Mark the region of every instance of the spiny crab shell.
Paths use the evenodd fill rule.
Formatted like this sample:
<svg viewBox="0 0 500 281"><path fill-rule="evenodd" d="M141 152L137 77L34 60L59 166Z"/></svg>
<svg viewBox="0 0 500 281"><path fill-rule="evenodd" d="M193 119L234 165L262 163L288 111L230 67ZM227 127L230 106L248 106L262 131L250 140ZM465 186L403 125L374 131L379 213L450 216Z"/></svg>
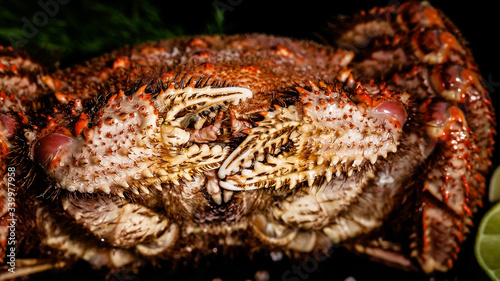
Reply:
<svg viewBox="0 0 500 281"><path fill-rule="evenodd" d="M450 269L472 224L472 217L481 206L493 144L494 118L490 99L470 52L455 27L442 13L426 3L410 2L399 5L358 13L346 27L338 27L338 36L333 46L258 34L230 36L200 36L174 39L125 48L68 69L48 72L24 54L2 47L0 51L0 158L5 178L1 186L0 257L6 258L9 214L9 172L16 171L18 236L25 236L26 257L37 253L49 269L81 258L96 267L116 268L163 260L177 262L211 254L214 247L226 253L236 249L251 252L262 250L306 254L338 244L393 266L430 272Z"/></svg>

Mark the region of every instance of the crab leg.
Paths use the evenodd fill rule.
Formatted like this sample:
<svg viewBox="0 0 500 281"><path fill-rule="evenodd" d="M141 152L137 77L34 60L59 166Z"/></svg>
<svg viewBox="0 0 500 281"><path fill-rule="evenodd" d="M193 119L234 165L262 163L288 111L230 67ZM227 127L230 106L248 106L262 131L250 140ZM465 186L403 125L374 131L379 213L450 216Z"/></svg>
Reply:
<svg viewBox="0 0 500 281"><path fill-rule="evenodd" d="M19 172L15 167L8 162L7 156L11 152L16 135L27 122L27 118L24 114L28 111L28 103L39 97L39 90L41 86L38 82L41 72L41 66L33 61L25 54L14 51L12 47L6 47L0 46L0 178L0 262L2 262L6 254L6 247L9 247L7 238L9 232L8 225L13 217L10 216L16 212L10 212L17 207L16 201L11 201L19 191L19 187L17 182L11 180L17 180Z"/></svg>
<svg viewBox="0 0 500 281"><path fill-rule="evenodd" d="M42 79L42 69L40 65L34 62L25 54L14 51L12 47L6 47L0 46L0 93L2 93L2 97L0 100L0 112L14 111L17 112L25 112L27 109L26 103L39 97L40 89L44 87L40 82Z"/></svg>
<svg viewBox="0 0 500 281"><path fill-rule="evenodd" d="M416 240L414 255L416 255L424 270L429 271L437 269L443 271L451 267L458 254L459 246L472 223L472 208L477 208L485 189L484 178L478 172L472 162L477 149L475 145L469 142L470 132L463 112L457 107L444 102L424 104L422 111L428 113L427 133L430 138L438 143L436 150L437 157L433 161L429 167L437 167L428 169L421 196L420 207L422 211L421 218L423 227L422 231L423 241ZM439 203L444 203L448 208L443 208Z"/></svg>
<svg viewBox="0 0 500 281"><path fill-rule="evenodd" d="M7 265L0 267L1 269L5 269L0 275L0 280L13 280L16 278L20 278L43 272L50 271L68 266L66 261L60 261L37 259L17 259L16 262L16 267L17 267L15 272L9 272Z"/></svg>
<svg viewBox="0 0 500 281"><path fill-rule="evenodd" d="M178 226L170 221L162 215L157 213L142 205L126 202L117 198L91 198L84 201L69 197L65 197L62 201L62 208L71 215L79 224L83 225L99 239L102 239L113 246L121 248L128 248L135 247L141 254L148 255L154 255L169 248L176 241L178 233Z"/></svg>
<svg viewBox="0 0 500 281"><path fill-rule="evenodd" d="M75 236L65 232L58 223L53 211L45 207L37 206L36 211L36 222L42 237L42 244L65 252L71 256L85 260L95 266L108 266L121 267L134 261L135 257L135 253L127 249L116 248L91 239L75 239Z"/></svg>
<svg viewBox="0 0 500 281"><path fill-rule="evenodd" d="M427 136L428 150L423 152L431 162L425 172L426 178L418 194L417 209L421 210L421 215L417 216L416 222L420 227L412 236L413 242L411 246L413 253L425 271L430 272L436 270L445 271L451 267L457 255L460 246L471 224L471 215L481 207L481 197L484 192L485 180L482 175L488 170L489 162L481 159L490 159L493 145L492 135L494 124L491 105L480 75L469 50L451 22L437 10L425 2L409 2L404 4L383 9L375 9L356 18L357 24L349 31L339 38L338 43L356 51L359 57L354 64L354 75L382 79L391 78L389 84L404 88L412 93L416 103L423 103L417 118L422 120Z"/></svg>

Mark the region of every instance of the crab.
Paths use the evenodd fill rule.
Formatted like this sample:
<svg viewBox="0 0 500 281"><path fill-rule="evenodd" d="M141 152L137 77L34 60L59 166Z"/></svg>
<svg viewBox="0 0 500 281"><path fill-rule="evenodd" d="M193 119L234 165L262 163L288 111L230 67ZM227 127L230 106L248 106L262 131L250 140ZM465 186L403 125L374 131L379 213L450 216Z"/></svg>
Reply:
<svg viewBox="0 0 500 281"><path fill-rule="evenodd" d="M21 275L69 265L83 259L96 268L120 268L139 267L149 263L193 261L213 253L276 251L301 257L339 244L353 251L391 266L430 273L452 269L462 244L473 225L473 216L481 208L492 151L495 120L490 98L474 60L458 30L446 16L426 2L410 2L358 13L348 25L336 27L336 40L330 45L260 34L186 37L127 47L73 67L50 71L11 47L0 47L0 157L3 180L0 190L0 258L9 263L10 251L15 251L19 268L26 263ZM22 260L36 255L37 260Z"/></svg>

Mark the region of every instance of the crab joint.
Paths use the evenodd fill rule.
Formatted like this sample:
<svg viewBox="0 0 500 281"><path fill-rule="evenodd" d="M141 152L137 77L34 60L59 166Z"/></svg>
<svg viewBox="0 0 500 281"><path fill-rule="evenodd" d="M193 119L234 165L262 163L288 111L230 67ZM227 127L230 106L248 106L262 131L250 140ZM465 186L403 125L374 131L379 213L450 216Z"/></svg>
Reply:
<svg viewBox="0 0 500 281"><path fill-rule="evenodd" d="M73 139L67 136L60 134L50 134L41 138L33 147L32 151L32 155L33 159L37 161L42 167L47 168L52 168L56 166L61 160L61 156L65 154L67 150L69 145L72 143Z"/></svg>
<svg viewBox="0 0 500 281"><path fill-rule="evenodd" d="M407 116L405 108L398 102L390 100L384 101L377 105L372 111L372 115L374 115L377 117L381 117L387 120L392 124L396 125L396 127L401 128L406 121Z"/></svg>
<svg viewBox="0 0 500 281"><path fill-rule="evenodd" d="M167 124L163 124L160 130L163 142L167 147L174 146L178 146L184 144L188 142L190 138L190 133L183 129L178 127L171 126Z"/></svg>

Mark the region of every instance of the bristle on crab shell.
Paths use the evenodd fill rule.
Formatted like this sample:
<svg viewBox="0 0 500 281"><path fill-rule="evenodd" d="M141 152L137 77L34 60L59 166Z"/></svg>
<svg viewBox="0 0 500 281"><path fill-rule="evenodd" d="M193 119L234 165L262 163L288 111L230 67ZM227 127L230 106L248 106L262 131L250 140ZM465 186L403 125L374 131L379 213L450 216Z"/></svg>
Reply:
<svg viewBox="0 0 500 281"><path fill-rule="evenodd" d="M385 85L376 85L372 82L364 84L354 82L351 76L346 85L339 83L328 85L324 82L296 88L302 106L294 105L263 114L265 118L254 128L248 131L249 135L241 145L225 160L218 173L219 177L225 180L220 183L223 188L230 190L248 190L272 187L278 188L285 186L292 188L305 181L310 186L324 178L328 181L341 174L351 175L369 163L374 164L379 157L385 158L390 153L396 152L403 126L406 120L406 105L408 101L408 95L404 93L396 93L387 89Z"/></svg>

